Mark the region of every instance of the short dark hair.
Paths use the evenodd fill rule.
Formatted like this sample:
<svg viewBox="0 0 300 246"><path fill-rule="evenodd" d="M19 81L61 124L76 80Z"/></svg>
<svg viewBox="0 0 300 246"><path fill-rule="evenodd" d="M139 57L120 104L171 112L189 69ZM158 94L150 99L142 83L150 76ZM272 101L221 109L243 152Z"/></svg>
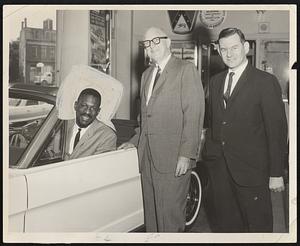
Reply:
<svg viewBox="0 0 300 246"><path fill-rule="evenodd" d="M236 34L240 37L241 42L244 43L246 41L245 38L244 34L243 33L240 29L236 28L225 28L227 29L223 29L219 34L219 36L217 42L218 43L220 42L218 41L222 38L228 37L233 35Z"/></svg>
<svg viewBox="0 0 300 246"><path fill-rule="evenodd" d="M91 95L98 99L99 101L99 107L101 104L101 97L100 93L96 90L92 88L87 88L83 90L82 90L78 97L78 100L82 97L86 95Z"/></svg>

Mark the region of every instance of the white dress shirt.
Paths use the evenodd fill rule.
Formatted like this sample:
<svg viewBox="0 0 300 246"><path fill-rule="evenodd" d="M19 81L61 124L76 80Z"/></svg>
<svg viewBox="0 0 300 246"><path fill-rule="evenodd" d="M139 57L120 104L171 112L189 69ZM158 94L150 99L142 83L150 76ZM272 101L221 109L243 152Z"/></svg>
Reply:
<svg viewBox="0 0 300 246"><path fill-rule="evenodd" d="M70 155L73 151L74 141L79 128L80 128L79 126L75 123L73 127L72 136L69 143L69 153ZM90 125L89 126L85 128L81 128L80 137L80 140L85 132L86 132Z"/></svg>
<svg viewBox="0 0 300 246"><path fill-rule="evenodd" d="M160 73L162 73L171 56L171 54L167 56L160 64L156 64L155 68L154 68L151 80L149 87L147 96L146 105L148 105L148 103L152 94L154 82L158 69L158 65L159 66L161 70Z"/></svg>
<svg viewBox="0 0 300 246"><path fill-rule="evenodd" d="M237 83L241 75L245 69L248 63L248 60L245 60L247 61L242 64L237 68L235 70L229 69L225 80L224 91L223 95L226 91L228 86L229 74L230 72L234 72L231 89L229 94L230 96Z"/></svg>

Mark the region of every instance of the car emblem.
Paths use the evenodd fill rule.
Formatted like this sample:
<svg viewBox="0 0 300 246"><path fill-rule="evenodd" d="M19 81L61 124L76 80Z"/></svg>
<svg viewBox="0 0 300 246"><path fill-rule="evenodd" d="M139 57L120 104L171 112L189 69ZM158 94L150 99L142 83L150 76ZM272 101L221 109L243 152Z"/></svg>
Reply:
<svg viewBox="0 0 300 246"><path fill-rule="evenodd" d="M194 26L195 21L196 19L197 11L168 11L170 22L173 32L179 34L186 34L191 32Z"/></svg>

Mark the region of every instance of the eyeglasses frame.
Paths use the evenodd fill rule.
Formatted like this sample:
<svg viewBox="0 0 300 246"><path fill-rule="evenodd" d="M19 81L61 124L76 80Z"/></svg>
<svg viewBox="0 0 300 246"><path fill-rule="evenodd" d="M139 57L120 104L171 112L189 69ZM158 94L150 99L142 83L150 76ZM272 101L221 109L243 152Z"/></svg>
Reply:
<svg viewBox="0 0 300 246"><path fill-rule="evenodd" d="M163 36L161 37L155 37L151 40L146 40L142 41L142 44L144 48L145 49L149 48L151 46L151 42L155 45L161 44L160 43L162 38L163 39L168 39L168 38L167 36ZM147 46L145 46L145 42L149 42L149 45ZM158 39L158 43L153 42L155 41L153 40Z"/></svg>

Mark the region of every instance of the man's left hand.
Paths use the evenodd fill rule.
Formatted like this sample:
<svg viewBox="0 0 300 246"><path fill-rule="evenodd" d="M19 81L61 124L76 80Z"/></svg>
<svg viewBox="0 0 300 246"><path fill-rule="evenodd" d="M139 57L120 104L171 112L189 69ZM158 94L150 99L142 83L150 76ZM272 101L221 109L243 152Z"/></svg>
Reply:
<svg viewBox="0 0 300 246"><path fill-rule="evenodd" d="M175 176L178 177L185 174L190 167L190 159L182 156L181 155L178 159L177 165L175 173Z"/></svg>
<svg viewBox="0 0 300 246"><path fill-rule="evenodd" d="M278 192L284 191L285 188L284 185L283 177L270 177L269 180L269 187L271 191Z"/></svg>

